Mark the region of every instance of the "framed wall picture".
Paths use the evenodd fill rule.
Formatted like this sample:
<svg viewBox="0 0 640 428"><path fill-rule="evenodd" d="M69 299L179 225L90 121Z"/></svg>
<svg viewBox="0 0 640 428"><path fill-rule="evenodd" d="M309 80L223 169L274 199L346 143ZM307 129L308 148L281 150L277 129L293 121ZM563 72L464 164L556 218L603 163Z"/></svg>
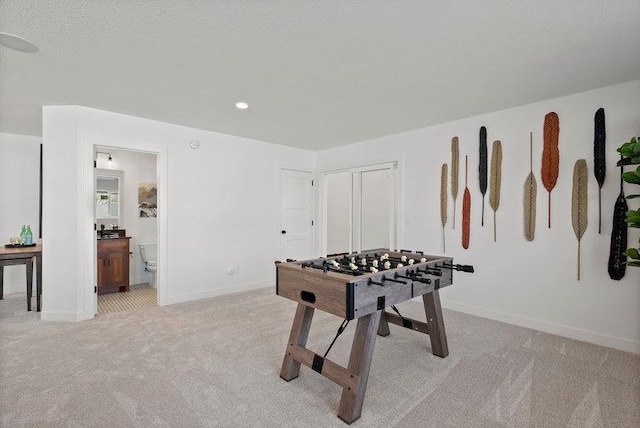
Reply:
<svg viewBox="0 0 640 428"><path fill-rule="evenodd" d="M139 183L138 191L139 215L141 218L148 217L157 217L157 183Z"/></svg>

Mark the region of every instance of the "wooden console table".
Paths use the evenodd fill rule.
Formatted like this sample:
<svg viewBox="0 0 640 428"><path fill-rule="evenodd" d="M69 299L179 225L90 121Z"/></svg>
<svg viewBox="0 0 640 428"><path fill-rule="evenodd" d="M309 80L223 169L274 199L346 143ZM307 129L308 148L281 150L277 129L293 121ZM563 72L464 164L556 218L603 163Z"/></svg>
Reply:
<svg viewBox="0 0 640 428"><path fill-rule="evenodd" d="M27 305L28 311L31 311L32 283L33 277L33 260L35 257L36 265L36 293L37 311L41 312L42 276L42 245L36 245L36 246L20 248L12 248L0 247L0 300L3 300L3 280L4 266L9 266L14 265L25 264L27 271Z"/></svg>

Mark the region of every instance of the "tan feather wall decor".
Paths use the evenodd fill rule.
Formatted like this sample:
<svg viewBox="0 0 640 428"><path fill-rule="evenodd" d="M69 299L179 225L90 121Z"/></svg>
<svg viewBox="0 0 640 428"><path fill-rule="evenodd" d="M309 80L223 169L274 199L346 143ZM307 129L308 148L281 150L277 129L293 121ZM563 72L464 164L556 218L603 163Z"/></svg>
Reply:
<svg viewBox="0 0 640 428"><path fill-rule="evenodd" d="M458 136L452 138L451 145L452 160L451 161L451 190L453 201L453 214L452 229L456 229L455 228L456 201L458 193L458 186L459 164L459 145Z"/></svg>
<svg viewBox="0 0 640 428"><path fill-rule="evenodd" d="M533 146L532 131L530 134L530 172L527 177L524 184L524 195L523 199L524 207L524 233L526 241L533 241L535 236L536 218L537 186L537 182L532 169Z"/></svg>
<svg viewBox="0 0 640 428"><path fill-rule="evenodd" d="M544 141L542 157L541 178L542 182L548 193L548 227L551 228L551 192L556 184L559 172L559 150L558 146L559 132L559 119L557 113L551 112L545 116L543 132L544 137Z"/></svg>
<svg viewBox="0 0 640 428"><path fill-rule="evenodd" d="M491 208L494 212L494 242L497 242L497 236L496 213L499 207L500 200L502 160L502 149L500 140L496 140L493 144L490 171L490 196L489 200Z"/></svg>
<svg viewBox="0 0 640 428"><path fill-rule="evenodd" d="M448 165L444 162L441 169L441 178L440 201L440 210L442 230L442 234L443 252L446 253L445 234L445 228L447 221L447 209L448 195L447 191L448 169Z"/></svg>
<svg viewBox="0 0 640 428"><path fill-rule="evenodd" d="M465 187L463 196L462 219L462 245L464 249L468 249L470 242L470 228L471 206L471 197L470 192L467 185L468 177L468 158L469 157L465 156Z"/></svg>
<svg viewBox="0 0 640 428"><path fill-rule="evenodd" d="M574 232L578 241L577 276L577 280L580 280L580 246L581 240L586 230L588 222L587 212L588 208L588 194L587 189L588 179L587 164L585 159L579 159L574 166L573 177L572 200L572 224Z"/></svg>

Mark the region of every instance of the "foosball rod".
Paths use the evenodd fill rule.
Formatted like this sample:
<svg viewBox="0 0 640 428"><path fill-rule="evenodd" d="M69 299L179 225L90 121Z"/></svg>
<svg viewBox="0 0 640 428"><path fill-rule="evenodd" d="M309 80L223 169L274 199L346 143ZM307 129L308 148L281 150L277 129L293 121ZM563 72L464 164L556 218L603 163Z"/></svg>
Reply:
<svg viewBox="0 0 640 428"><path fill-rule="evenodd" d="M377 285L384 286L384 283L388 281L391 282L403 284L407 285L407 282L398 280L396 279L389 278L384 275L382 275L379 282L375 281L371 278L368 279L367 284L367 285L371 285L373 284Z"/></svg>
<svg viewBox="0 0 640 428"><path fill-rule="evenodd" d="M470 273L474 273L474 267L471 265L450 264L449 264L443 264L442 267L443 268Z"/></svg>
<svg viewBox="0 0 640 428"><path fill-rule="evenodd" d="M346 256L334 260L343 265L347 265L351 263L361 266L374 267L372 261L378 261L379 267L387 261L390 263L394 262L397 265L391 265L391 268L396 268L398 263L402 263L401 259L393 258L382 258L376 254L375 256L364 257L354 256L350 258ZM366 260L366 264L364 266L361 262L362 260ZM409 265L404 265L401 267L407 266L411 266Z"/></svg>
<svg viewBox="0 0 640 428"><path fill-rule="evenodd" d="M353 263L350 259L346 258L342 258L344 259L339 259L333 260L337 263L346 268L350 268L350 266L352 263L355 265L359 268L365 267L368 268L372 268L372 267L377 269L380 267L378 266L374 266L369 260L371 259L366 258L367 261L364 265L360 262L366 259L362 258L358 260L353 261ZM368 273L372 273L370 272L365 272Z"/></svg>
<svg viewBox="0 0 640 428"><path fill-rule="evenodd" d="M416 266L416 272L419 274L424 274L438 276L442 276L442 271L438 270L439 266L438 266L434 268L425 267L424 270L420 270L420 268Z"/></svg>
<svg viewBox="0 0 640 428"><path fill-rule="evenodd" d="M431 282L432 282L430 278L418 278L412 271L408 271L408 276L399 275L398 272L394 273L394 278L399 278L408 279L408 280L427 284L431 284Z"/></svg>
<svg viewBox="0 0 640 428"><path fill-rule="evenodd" d="M368 261L372 259L367 257L367 262L365 265L359 264L352 262L348 258L344 258L340 260L344 263L355 264L358 268L362 267L366 267L373 268L381 270L388 270L384 267L384 263L389 260L384 259L377 267ZM420 270L417 266L416 268L416 273L419 275L425 274L430 275L439 276L443 275L441 271L435 268L430 268L426 266L424 270ZM396 263L395 262L395 266L389 261L390 265L389 269L397 269L400 262ZM366 271L361 271L364 275L372 272ZM404 265L401 267L409 267L414 265ZM337 259L336 262L341 263Z"/></svg>
<svg viewBox="0 0 640 428"><path fill-rule="evenodd" d="M407 258L406 260L402 260L402 258L388 256L383 259L387 261L399 263L403 263L404 266L409 265L410 267L409 260L414 260L414 263L423 263L422 259L425 257L423 257L418 259L414 258ZM427 261L425 258L425 262ZM381 257L385 256L383 255L384 256L379 256Z"/></svg>
<svg viewBox="0 0 640 428"><path fill-rule="evenodd" d="M340 269L344 269L344 272L354 272L357 274L362 275L375 274L379 272L378 268L368 263L364 265L353 262L346 258L339 260L333 260L339 264ZM326 265L336 267L331 262L325 261ZM355 267L355 269L351 267L352 263ZM374 270L370 269L376 269Z"/></svg>
<svg viewBox="0 0 640 428"><path fill-rule="evenodd" d="M335 266L329 264L325 264L321 266L317 265L313 263L302 263L301 266L303 268L312 268L326 272L330 270L334 272L339 273L349 274L353 276L358 276L362 274L362 272L353 270L340 266L340 268L336 268Z"/></svg>

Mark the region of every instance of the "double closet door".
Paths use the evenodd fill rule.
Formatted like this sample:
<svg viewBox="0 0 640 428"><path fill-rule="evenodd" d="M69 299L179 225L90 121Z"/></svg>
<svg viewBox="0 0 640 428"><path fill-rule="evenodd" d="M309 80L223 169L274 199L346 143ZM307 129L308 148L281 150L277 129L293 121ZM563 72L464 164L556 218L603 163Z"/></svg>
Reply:
<svg viewBox="0 0 640 428"><path fill-rule="evenodd" d="M332 254L350 252L358 252L378 248L396 248L396 203L395 186L397 168L395 164L386 164L331 173L325 175L326 239L326 254Z"/></svg>

